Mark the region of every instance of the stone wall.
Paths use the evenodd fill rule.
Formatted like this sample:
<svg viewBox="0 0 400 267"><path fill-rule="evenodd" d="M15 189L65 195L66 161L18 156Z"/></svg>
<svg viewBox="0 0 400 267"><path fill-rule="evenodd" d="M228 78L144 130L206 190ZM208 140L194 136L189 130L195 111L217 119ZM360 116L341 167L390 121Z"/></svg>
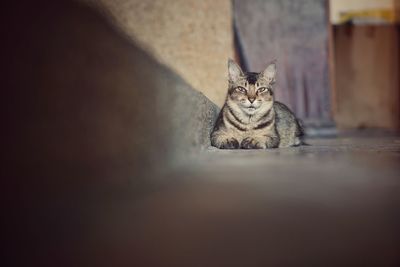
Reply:
<svg viewBox="0 0 400 267"><path fill-rule="evenodd" d="M231 0L220 0L216 1L210 0L201 1L193 0L177 0L173 1L155 0L150 1L132 0L102 0L98 1L86 0L91 3L95 2L105 12L110 14L114 21L115 25L130 37L134 39L160 62L168 66L176 72L194 88L203 93L215 103L221 106L226 96L227 84L227 59L234 57L233 46L233 34L231 4Z"/></svg>
<svg viewBox="0 0 400 267"><path fill-rule="evenodd" d="M20 9L19 4L8 5L7 16L2 17L10 27L4 36L2 61L7 63L2 93L2 140L7 142L2 146L7 155L7 162L28 177L34 175L31 180L36 180L40 173L46 176L51 175L57 180L85 179L136 180L142 173L160 169L187 155L209 145L209 135L218 108L202 94L195 90L178 75L159 63L109 24L107 19L85 5L70 1L59 1L55 2L42 0L34 3L25 2L26 8Z"/></svg>

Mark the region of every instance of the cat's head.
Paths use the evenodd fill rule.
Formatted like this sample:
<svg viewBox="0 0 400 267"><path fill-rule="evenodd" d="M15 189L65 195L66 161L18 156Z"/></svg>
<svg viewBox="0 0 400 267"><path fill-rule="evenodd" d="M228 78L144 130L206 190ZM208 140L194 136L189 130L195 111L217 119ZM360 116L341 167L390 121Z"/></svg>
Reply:
<svg viewBox="0 0 400 267"><path fill-rule="evenodd" d="M243 72L241 68L233 60L229 59L228 63L229 85L227 101L235 105L248 115L252 115L256 113L260 110L263 110L271 108L274 100L273 95L273 85L276 79L276 63L274 62L270 63L265 70L259 73L248 72L248 73Z"/></svg>

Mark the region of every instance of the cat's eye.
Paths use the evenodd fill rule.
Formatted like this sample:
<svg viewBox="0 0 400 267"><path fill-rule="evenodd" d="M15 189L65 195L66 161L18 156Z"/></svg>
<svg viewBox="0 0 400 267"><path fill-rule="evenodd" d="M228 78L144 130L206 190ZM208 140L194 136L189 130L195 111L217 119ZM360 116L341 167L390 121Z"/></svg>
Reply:
<svg viewBox="0 0 400 267"><path fill-rule="evenodd" d="M263 92L269 88L266 87L262 87L257 90L259 93Z"/></svg>
<svg viewBox="0 0 400 267"><path fill-rule="evenodd" d="M246 93L248 91L246 89L240 86L236 88L238 89L236 90L238 90L243 93Z"/></svg>

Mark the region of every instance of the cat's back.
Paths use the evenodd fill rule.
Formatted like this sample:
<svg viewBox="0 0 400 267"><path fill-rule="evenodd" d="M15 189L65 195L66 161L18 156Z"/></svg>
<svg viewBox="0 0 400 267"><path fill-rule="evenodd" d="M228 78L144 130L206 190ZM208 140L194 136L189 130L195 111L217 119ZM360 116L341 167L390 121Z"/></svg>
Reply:
<svg viewBox="0 0 400 267"><path fill-rule="evenodd" d="M296 118L293 112L284 104L278 101L275 101L273 106L276 114L277 119L282 122L293 122L297 119Z"/></svg>
<svg viewBox="0 0 400 267"><path fill-rule="evenodd" d="M275 116L276 129L280 138L280 143L279 147L284 147L300 145L301 141L300 139L303 135L303 130L298 120L295 116L293 112L284 104L275 100L274 104Z"/></svg>

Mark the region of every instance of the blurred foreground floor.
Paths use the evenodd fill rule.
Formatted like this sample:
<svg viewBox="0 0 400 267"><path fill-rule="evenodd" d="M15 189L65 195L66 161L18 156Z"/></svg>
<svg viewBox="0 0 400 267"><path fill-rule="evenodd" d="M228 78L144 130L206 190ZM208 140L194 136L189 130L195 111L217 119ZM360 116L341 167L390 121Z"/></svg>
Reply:
<svg viewBox="0 0 400 267"><path fill-rule="evenodd" d="M48 248L39 248L36 256L54 266L70 265L79 266L400 266L400 137L391 136L381 137L359 137L308 140L311 146L263 151L224 151L211 148L200 155L187 158L163 177L151 178L142 186L107 189L103 188L101 193L88 193L84 196L69 196L74 199L73 206L53 208L58 216L57 223L40 233L41 240L51 247L50 252L46 252ZM65 231L54 236L50 231L60 232L59 227Z"/></svg>

